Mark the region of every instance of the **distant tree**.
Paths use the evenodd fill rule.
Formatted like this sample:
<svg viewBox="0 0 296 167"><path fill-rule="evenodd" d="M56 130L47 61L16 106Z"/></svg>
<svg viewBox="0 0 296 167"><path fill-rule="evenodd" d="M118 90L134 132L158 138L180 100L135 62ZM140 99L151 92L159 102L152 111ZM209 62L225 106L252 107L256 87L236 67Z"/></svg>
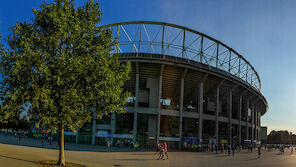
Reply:
<svg viewBox="0 0 296 167"><path fill-rule="evenodd" d="M15 131L28 131L30 128L31 122L25 118L13 117L15 118L13 118L8 121L0 122L0 128L5 129L11 129Z"/></svg>
<svg viewBox="0 0 296 167"><path fill-rule="evenodd" d="M35 16L31 23L17 23L16 26L10 28L10 32L6 39L7 44L6 47L0 44L0 67L2 75L1 88L1 98L2 102L0 117L4 120L10 119L19 114L26 108L28 108L28 115L32 120L36 120L36 126L43 127L59 131L60 140L59 159L58 164L65 166L64 145L64 128L68 128L75 131L75 128L80 127L86 122L90 121L93 113L100 117L104 114L111 112L124 112L123 106L129 94L123 90L124 82L129 79L129 73L131 69L130 64L122 64L118 62L118 57L109 54L114 44L111 39L112 35L110 30L100 28L98 24L101 20L101 14L98 3L92 1L86 2L82 7L74 7L74 0L56 0L52 3L43 3L40 10L33 9Z"/></svg>
<svg viewBox="0 0 296 167"><path fill-rule="evenodd" d="M267 143L272 144L292 144L292 135L294 134L287 132L289 131L273 131L275 130L271 131L267 138Z"/></svg>

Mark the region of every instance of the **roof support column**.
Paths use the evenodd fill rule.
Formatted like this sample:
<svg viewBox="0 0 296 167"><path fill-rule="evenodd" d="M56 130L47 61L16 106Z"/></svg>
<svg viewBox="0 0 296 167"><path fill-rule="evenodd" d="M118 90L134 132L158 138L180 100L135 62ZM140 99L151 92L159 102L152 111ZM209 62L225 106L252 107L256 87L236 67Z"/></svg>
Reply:
<svg viewBox="0 0 296 167"><path fill-rule="evenodd" d="M215 130L216 144L220 143L218 142L219 140L219 119L220 103L220 88L223 83L224 83L225 79L223 79L218 85L216 89L216 124L215 128L216 126Z"/></svg>
<svg viewBox="0 0 296 167"><path fill-rule="evenodd" d="M199 100L198 104L199 112L199 139L201 143L202 141L202 137L203 131L202 133L203 127L203 95L204 87L204 83L208 76L208 74L205 74L205 75L202 79L199 84L198 99Z"/></svg>
<svg viewBox="0 0 296 167"><path fill-rule="evenodd" d="M259 109L258 112L259 110L258 115L258 140L261 141L261 111L259 107Z"/></svg>
<svg viewBox="0 0 296 167"><path fill-rule="evenodd" d="M246 133L246 139L249 140L249 105L250 101L251 100L247 99L246 109L248 110L246 110L247 114L246 112L247 116L247 120L246 124L247 130L246 131L247 135Z"/></svg>
<svg viewBox="0 0 296 167"><path fill-rule="evenodd" d="M257 112L257 107L256 105L254 112L255 110L254 115L254 124L255 128L254 126L255 131L254 138L257 142L258 139L257 138L258 134L257 136L258 131L257 124L257 117L258 119L257 115L258 117Z"/></svg>
<svg viewBox="0 0 296 167"><path fill-rule="evenodd" d="M251 122L251 128L252 132L251 133L251 138L253 144L254 138L254 116L255 110L254 112L255 108L255 104L253 102L252 106L251 115L251 120L252 124Z"/></svg>
<svg viewBox="0 0 296 167"><path fill-rule="evenodd" d="M184 79L186 75L188 69L186 68L183 73L182 78L181 76L180 91L180 101L179 105L180 103L179 115L180 113L179 117L180 121L179 119L179 150L181 150L182 144L182 135L183 121L183 117L182 113L183 111L183 107L184 91Z"/></svg>
<svg viewBox="0 0 296 167"><path fill-rule="evenodd" d="M228 133L229 143L232 144L232 133L233 129L232 124L232 116L233 104L232 106L233 98L233 92L237 87L237 85L231 89L228 95L228 113L229 111L228 115L229 123Z"/></svg>
<svg viewBox="0 0 296 167"><path fill-rule="evenodd" d="M162 63L159 77L158 93L158 106L157 121L157 143L159 142L160 132L160 124L161 114L160 116L161 109L161 105L162 89L162 85L163 73L165 65L163 64Z"/></svg>
<svg viewBox="0 0 296 167"><path fill-rule="evenodd" d="M136 143L137 129L137 114L138 110L139 94L139 65L140 64L136 63L136 76L135 91L136 100L135 101L134 119L133 124L133 141L134 145Z"/></svg>
<svg viewBox="0 0 296 167"><path fill-rule="evenodd" d="M232 124L232 120L231 122L232 116L232 91L230 91L228 95L228 101L227 99L228 105L228 138L229 144L232 144L232 127L233 129Z"/></svg>
<svg viewBox="0 0 296 167"><path fill-rule="evenodd" d="M243 144L242 143L241 134L241 126L242 112L242 95L240 95L239 98L239 117L238 115L239 122L238 133L238 137L239 145Z"/></svg>
<svg viewBox="0 0 296 167"><path fill-rule="evenodd" d="M239 97L239 101L238 105L239 113L238 120L239 118L239 125L238 134L239 132L238 137L239 145L240 145L244 142L241 140L243 140L241 136L242 136L242 112L244 111L242 106L243 104L243 97L247 91L248 90L244 90L240 95Z"/></svg>

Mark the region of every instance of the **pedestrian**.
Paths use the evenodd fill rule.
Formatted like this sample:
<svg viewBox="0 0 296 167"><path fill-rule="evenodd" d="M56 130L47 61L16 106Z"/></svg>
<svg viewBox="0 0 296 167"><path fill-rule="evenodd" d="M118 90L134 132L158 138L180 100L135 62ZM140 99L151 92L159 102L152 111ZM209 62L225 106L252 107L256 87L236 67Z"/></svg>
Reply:
<svg viewBox="0 0 296 167"><path fill-rule="evenodd" d="M61 146L60 145L60 139L58 139L57 142L57 147Z"/></svg>
<svg viewBox="0 0 296 167"><path fill-rule="evenodd" d="M22 140L22 134L20 132L19 137L19 144L21 144Z"/></svg>
<svg viewBox="0 0 296 167"><path fill-rule="evenodd" d="M261 152L261 145L259 145L258 150L258 158L260 158Z"/></svg>
<svg viewBox="0 0 296 167"><path fill-rule="evenodd" d="M164 148L163 144L160 144L159 151L159 155L158 159L160 159L164 160L164 154L163 156L164 152Z"/></svg>
<svg viewBox="0 0 296 167"><path fill-rule="evenodd" d="M230 156L231 152L231 150L230 145L227 146L228 156Z"/></svg>
<svg viewBox="0 0 296 167"><path fill-rule="evenodd" d="M168 159L168 152L167 154L168 149L168 145L165 141L164 143L164 152L166 156L166 159Z"/></svg>
<svg viewBox="0 0 296 167"><path fill-rule="evenodd" d="M109 139L107 142L108 151L111 152L111 143Z"/></svg>
<svg viewBox="0 0 296 167"><path fill-rule="evenodd" d="M234 156L235 150L235 146L233 144L232 146L232 156Z"/></svg>
<svg viewBox="0 0 296 167"><path fill-rule="evenodd" d="M45 137L43 134L41 141L42 143L42 147L44 147L44 143Z"/></svg>
<svg viewBox="0 0 296 167"><path fill-rule="evenodd" d="M158 153L160 150L160 143L157 143L157 148L156 152Z"/></svg>
<svg viewBox="0 0 296 167"><path fill-rule="evenodd" d="M139 147L139 143L136 141L134 145L135 150L137 151Z"/></svg>
<svg viewBox="0 0 296 167"><path fill-rule="evenodd" d="M293 145L291 148L291 154L293 154Z"/></svg>
<svg viewBox="0 0 296 167"><path fill-rule="evenodd" d="M53 138L54 137L50 136L50 145L52 145Z"/></svg>

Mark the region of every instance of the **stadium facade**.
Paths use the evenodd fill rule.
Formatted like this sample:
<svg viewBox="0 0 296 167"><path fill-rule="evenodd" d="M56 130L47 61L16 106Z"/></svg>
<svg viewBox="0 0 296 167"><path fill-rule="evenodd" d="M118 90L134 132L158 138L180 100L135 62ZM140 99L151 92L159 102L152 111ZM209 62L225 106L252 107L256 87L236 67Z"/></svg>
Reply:
<svg viewBox="0 0 296 167"><path fill-rule="evenodd" d="M159 22L138 21L134 22L125 22L108 25L102 27L113 31L113 40L118 43L112 53L118 55L120 62L131 62L132 68L130 75L130 80L126 82L125 89L133 94L128 99L126 114L115 114L105 115L102 120L94 117L92 123L82 128L72 138L78 142L96 144L103 144L110 138L114 144L120 140L136 141L143 145L153 145L159 141L168 141L170 147L181 148L184 142L209 143L232 143L243 144L245 140L254 143L260 141L261 117L268 109L268 104L264 96L260 93L261 85L259 76L253 67L246 59L231 48L219 41L205 34L182 26Z"/></svg>

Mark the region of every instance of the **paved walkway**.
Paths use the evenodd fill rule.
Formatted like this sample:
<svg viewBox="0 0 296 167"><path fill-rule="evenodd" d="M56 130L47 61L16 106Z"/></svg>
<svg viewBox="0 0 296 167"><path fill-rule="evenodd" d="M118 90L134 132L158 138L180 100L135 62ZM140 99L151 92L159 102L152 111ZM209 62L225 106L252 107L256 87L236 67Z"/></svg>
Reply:
<svg viewBox="0 0 296 167"><path fill-rule="evenodd" d="M157 160L153 152L106 152L86 151L82 149L84 151L78 151L70 150L66 151L66 160L72 162L86 165L90 167L121 166L129 167L138 166L145 167L149 166L174 167L186 166L207 167L238 167L296 167L296 153L292 155L288 151L283 155L278 155L276 151L268 152L264 150L262 152L262 157L258 159L256 150L251 153L244 151L233 156L228 156L224 154L206 153L178 152L169 152L169 160ZM0 144L0 167L4 166L23 167L30 167L39 166L35 163L42 160L56 160L58 155L58 150L54 149L48 149L21 145L17 145L17 139L13 137L8 137L0 136L0 143L4 142L9 143L15 142L15 144ZM38 141L35 145L41 145ZM24 143L28 142L25 138ZM92 147L91 145L86 147Z"/></svg>
<svg viewBox="0 0 296 167"><path fill-rule="evenodd" d="M102 152L109 152L109 150L106 146L100 145L77 144L75 144L77 143L65 143L65 150L79 151L83 151ZM36 147L40 148L42 147L42 143L41 139L39 139L28 137L24 137L20 145L25 146ZM2 133L0 133L0 143L6 144L19 145L19 142L18 137L13 137L15 136L9 135L6 136ZM45 141L44 144L43 148L54 149L58 149L58 146L56 141L52 142L50 145L48 141ZM111 148L111 151L121 152L125 152L134 151L133 149L127 147L117 148L119 147L115 147ZM143 150L142 150L140 151L145 151Z"/></svg>

